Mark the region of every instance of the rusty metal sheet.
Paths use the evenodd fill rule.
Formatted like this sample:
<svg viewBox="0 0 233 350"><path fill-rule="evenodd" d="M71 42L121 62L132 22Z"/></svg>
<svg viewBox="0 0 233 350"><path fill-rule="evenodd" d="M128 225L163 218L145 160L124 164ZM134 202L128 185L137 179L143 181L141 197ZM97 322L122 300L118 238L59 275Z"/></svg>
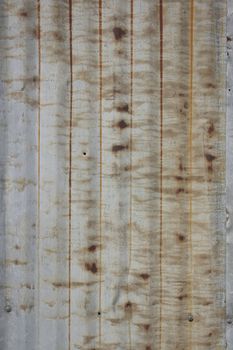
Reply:
<svg viewBox="0 0 233 350"><path fill-rule="evenodd" d="M229 223L227 253L225 247L225 53L226 0L211 0L2 0L0 4L0 93L0 176L1 226L0 275L0 348L4 350L75 350L135 350L208 350L226 349L225 329L230 350L232 342L231 319L231 227ZM228 170L228 210L231 214L231 178ZM231 147L230 106L228 112L228 155ZM231 4L229 0L229 29L231 21ZM225 292L227 288L227 317L225 309ZM224 270L227 255L227 276Z"/></svg>

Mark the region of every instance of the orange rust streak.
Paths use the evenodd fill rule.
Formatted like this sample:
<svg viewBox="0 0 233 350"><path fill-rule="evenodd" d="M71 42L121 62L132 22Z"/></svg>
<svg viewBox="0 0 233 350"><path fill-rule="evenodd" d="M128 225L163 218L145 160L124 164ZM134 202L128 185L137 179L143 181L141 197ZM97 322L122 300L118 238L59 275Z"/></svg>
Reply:
<svg viewBox="0 0 233 350"><path fill-rule="evenodd" d="M103 66L102 61L103 63L102 52L102 38L103 34L102 23L102 0L99 0L99 110L100 108L99 115L99 119L100 145L99 143L100 151L100 180L99 184L100 188L99 209L99 247L100 245L99 254L99 312L101 316L102 302L101 304L102 294L102 287L101 283L102 269L102 248L101 250L102 244L102 159L103 161L102 146L103 141L102 138L102 121L103 115L102 117L103 111L102 101L103 95ZM99 318L99 349L101 349L101 335L102 331L101 327L102 325L100 316Z"/></svg>
<svg viewBox="0 0 233 350"><path fill-rule="evenodd" d="M69 279L68 314L69 315L68 320L68 346L69 350L71 349L71 283L71 249L72 229L71 225L72 207L72 137L73 115L73 52L72 41L73 37L72 32L72 0L69 0L69 29L70 53L69 51L70 57L70 114L69 137L69 232L68 236L69 245L68 249L69 261L69 265L68 269Z"/></svg>
<svg viewBox="0 0 233 350"><path fill-rule="evenodd" d="M162 348L162 323L163 319L162 314L163 298L163 273L162 269L163 257L163 0L160 0L159 8L160 24L160 348Z"/></svg>
<svg viewBox="0 0 233 350"><path fill-rule="evenodd" d="M189 58L190 56L189 63L189 248L190 280L189 304L189 312L192 316L193 309L193 305L192 296L193 292L192 271L192 217L192 139L193 133L192 129L193 125L193 53L194 31L194 0L190 0L190 27L189 50ZM192 346L192 324L190 321L189 342L190 346Z"/></svg>

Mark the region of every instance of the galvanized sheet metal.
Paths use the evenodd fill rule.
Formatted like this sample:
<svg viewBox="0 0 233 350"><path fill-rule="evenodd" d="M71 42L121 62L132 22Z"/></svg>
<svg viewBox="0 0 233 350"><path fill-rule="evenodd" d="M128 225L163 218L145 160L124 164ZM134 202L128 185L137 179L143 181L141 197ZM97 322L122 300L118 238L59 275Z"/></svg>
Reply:
<svg viewBox="0 0 233 350"><path fill-rule="evenodd" d="M13 0L0 2L1 100L0 107L1 217L1 291L0 348L5 350L46 349L56 350L73 349L136 349L141 350L168 349L225 349L225 343L225 169L225 29L226 1L196 0L48 0ZM231 317L230 304L231 282L228 287L228 316ZM230 275L230 258L228 258L228 279ZM229 329L229 345L232 337Z"/></svg>

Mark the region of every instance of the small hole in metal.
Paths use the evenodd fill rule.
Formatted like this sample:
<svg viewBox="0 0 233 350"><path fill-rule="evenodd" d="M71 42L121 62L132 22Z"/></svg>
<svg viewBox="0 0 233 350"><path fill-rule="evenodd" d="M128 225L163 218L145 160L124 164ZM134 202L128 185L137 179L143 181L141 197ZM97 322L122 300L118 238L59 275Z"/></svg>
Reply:
<svg viewBox="0 0 233 350"><path fill-rule="evenodd" d="M98 315L99 316L101 316L101 312L99 310Z"/></svg>
<svg viewBox="0 0 233 350"><path fill-rule="evenodd" d="M86 152L83 152L83 156L86 156Z"/></svg>
<svg viewBox="0 0 233 350"><path fill-rule="evenodd" d="M194 319L192 315L189 315L188 317L188 321L191 322L193 322Z"/></svg>
<svg viewBox="0 0 233 350"><path fill-rule="evenodd" d="M10 305L6 305L5 307L5 311L8 313L9 313L13 310L12 309Z"/></svg>

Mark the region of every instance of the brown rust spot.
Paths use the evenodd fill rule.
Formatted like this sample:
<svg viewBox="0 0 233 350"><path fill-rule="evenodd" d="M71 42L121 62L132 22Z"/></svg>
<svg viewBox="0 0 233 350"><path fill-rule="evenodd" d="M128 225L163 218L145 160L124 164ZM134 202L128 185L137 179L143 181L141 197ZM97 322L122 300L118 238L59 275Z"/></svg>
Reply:
<svg viewBox="0 0 233 350"><path fill-rule="evenodd" d="M146 330L144 331L148 331L150 328L150 324L147 324L143 325L143 328Z"/></svg>
<svg viewBox="0 0 233 350"><path fill-rule="evenodd" d="M216 157L210 154L207 154L206 152L205 156L208 162L211 162L216 159Z"/></svg>
<svg viewBox="0 0 233 350"><path fill-rule="evenodd" d="M125 36L126 36L127 33L128 32L120 27L114 27L113 30L114 36L117 41L120 40Z"/></svg>
<svg viewBox="0 0 233 350"><path fill-rule="evenodd" d="M184 109L188 109L188 102L186 102L188 101L184 102Z"/></svg>
<svg viewBox="0 0 233 350"><path fill-rule="evenodd" d="M16 244L15 247L16 250L20 250L21 249L19 245Z"/></svg>
<svg viewBox="0 0 233 350"><path fill-rule="evenodd" d="M71 285L68 281L66 282L60 281L62 282L52 282L53 287L58 288L77 288L82 287L91 286L99 282L72 282Z"/></svg>
<svg viewBox="0 0 233 350"><path fill-rule="evenodd" d="M184 240L186 239L185 236L182 234L177 234L177 237L180 242L186 241Z"/></svg>
<svg viewBox="0 0 233 350"><path fill-rule="evenodd" d="M23 266L28 264L28 262L19 260L17 259L13 259L15 260L5 260L5 264L8 265L12 265Z"/></svg>
<svg viewBox="0 0 233 350"><path fill-rule="evenodd" d="M133 306L131 302L129 300L125 305L125 318L129 320L130 319L132 318Z"/></svg>
<svg viewBox="0 0 233 350"><path fill-rule="evenodd" d="M127 103L117 106L117 108L116 108L118 112L128 112L129 111L129 107Z"/></svg>
<svg viewBox="0 0 233 350"><path fill-rule="evenodd" d="M61 33L56 31L54 33L53 31L53 36L56 41L60 41L60 42L64 41L64 39Z"/></svg>
<svg viewBox="0 0 233 350"><path fill-rule="evenodd" d="M216 158L216 157L208 153L207 154L206 152L205 157L208 163L208 172L211 173L213 172L213 162Z"/></svg>
<svg viewBox="0 0 233 350"><path fill-rule="evenodd" d="M208 306L213 304L213 302L211 301L205 301L201 304L204 306Z"/></svg>
<svg viewBox="0 0 233 350"><path fill-rule="evenodd" d="M128 127L128 125L124 120L120 120L117 125L117 127L121 128L119 129L124 129Z"/></svg>
<svg viewBox="0 0 233 350"><path fill-rule="evenodd" d="M112 148L112 152L117 153L121 151L126 150L128 149L128 145L113 145Z"/></svg>
<svg viewBox="0 0 233 350"><path fill-rule="evenodd" d="M125 305L125 310L129 310L132 309L132 304L129 300Z"/></svg>
<svg viewBox="0 0 233 350"><path fill-rule="evenodd" d="M151 346L147 345L149 346L146 346L145 350L152 350Z"/></svg>
<svg viewBox="0 0 233 350"><path fill-rule="evenodd" d="M183 181L185 179L181 176L177 176L175 177L177 181Z"/></svg>
<svg viewBox="0 0 233 350"><path fill-rule="evenodd" d="M31 311L33 309L34 305L30 305L22 304L24 305L20 305L20 309L24 311L28 311L26 310Z"/></svg>
<svg viewBox="0 0 233 350"><path fill-rule="evenodd" d="M179 188L176 190L176 194L184 193L185 192L184 188Z"/></svg>
<svg viewBox="0 0 233 350"><path fill-rule="evenodd" d="M35 289L35 286L27 283L19 285L22 287L20 288L34 289Z"/></svg>
<svg viewBox="0 0 233 350"><path fill-rule="evenodd" d="M215 130L213 122L210 122L209 126L208 127L208 132L209 136L212 136Z"/></svg>
<svg viewBox="0 0 233 350"><path fill-rule="evenodd" d="M205 260L209 260L210 258L210 256L209 255L204 253L201 253L197 255L197 258L200 260L204 261Z"/></svg>
<svg viewBox="0 0 233 350"><path fill-rule="evenodd" d="M141 275L140 273L140 277L145 280L148 280L150 276L150 275L146 273L142 273Z"/></svg>
<svg viewBox="0 0 233 350"><path fill-rule="evenodd" d="M216 88L216 85L212 83L207 83L206 86L208 88L214 88L212 89Z"/></svg>
<svg viewBox="0 0 233 350"><path fill-rule="evenodd" d="M180 300L182 300L188 297L188 295L186 294L181 294L183 295L179 295L178 298Z"/></svg>
<svg viewBox="0 0 233 350"><path fill-rule="evenodd" d="M32 33L33 35L37 40L40 39L40 30L37 28L33 30Z"/></svg>
<svg viewBox="0 0 233 350"><path fill-rule="evenodd" d="M93 274L97 273L97 268L96 263L86 263L85 266L86 270L93 273Z"/></svg>
<svg viewBox="0 0 233 350"><path fill-rule="evenodd" d="M91 252L95 252L97 248L96 245L92 245L88 247L88 251Z"/></svg>
<svg viewBox="0 0 233 350"><path fill-rule="evenodd" d="M21 9L18 14L19 14L19 16L24 18L28 17L28 13L25 9Z"/></svg>

